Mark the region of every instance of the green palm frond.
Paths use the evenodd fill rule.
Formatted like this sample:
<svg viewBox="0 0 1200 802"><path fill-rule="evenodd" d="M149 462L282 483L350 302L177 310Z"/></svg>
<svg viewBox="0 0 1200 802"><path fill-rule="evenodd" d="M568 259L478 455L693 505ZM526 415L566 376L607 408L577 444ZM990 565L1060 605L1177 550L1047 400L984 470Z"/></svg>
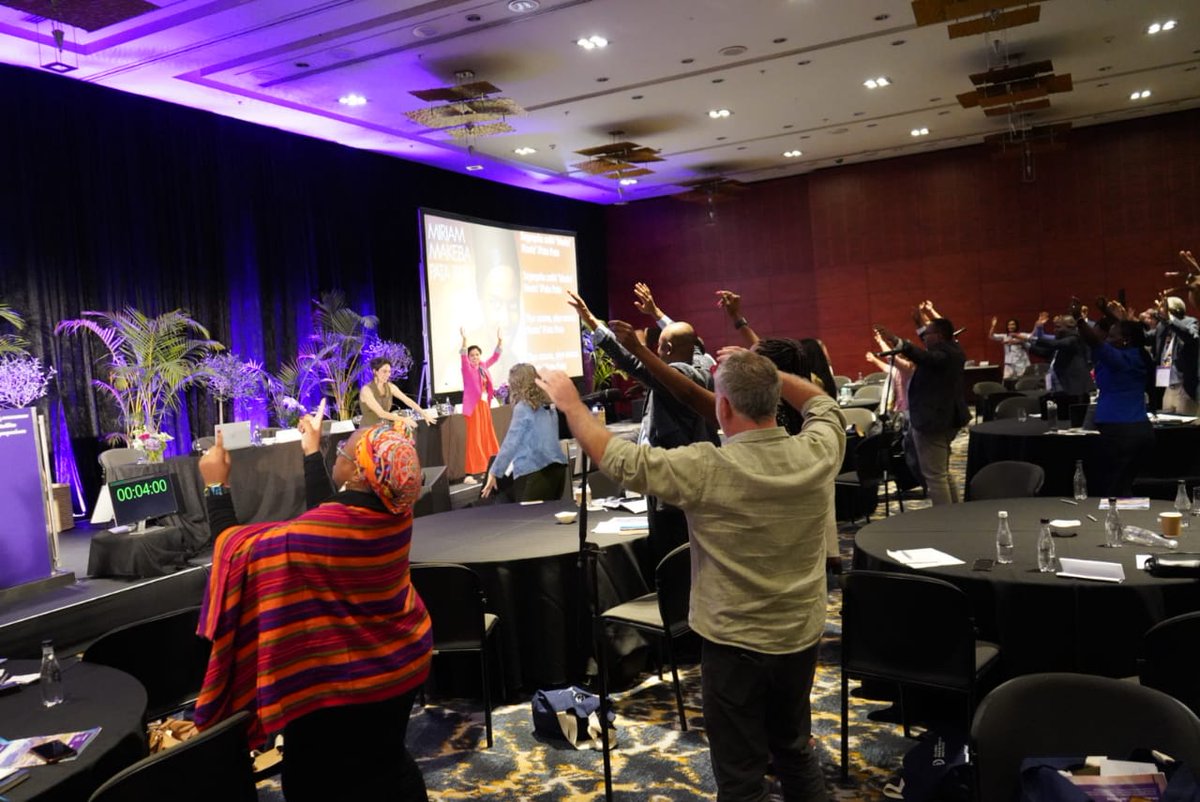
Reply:
<svg viewBox="0 0 1200 802"><path fill-rule="evenodd" d="M25 338L12 333L0 334L0 355L7 354L24 354L29 344ZM10 325L17 331L23 331L26 325L24 318L20 313L6 303L0 302L0 320Z"/></svg>

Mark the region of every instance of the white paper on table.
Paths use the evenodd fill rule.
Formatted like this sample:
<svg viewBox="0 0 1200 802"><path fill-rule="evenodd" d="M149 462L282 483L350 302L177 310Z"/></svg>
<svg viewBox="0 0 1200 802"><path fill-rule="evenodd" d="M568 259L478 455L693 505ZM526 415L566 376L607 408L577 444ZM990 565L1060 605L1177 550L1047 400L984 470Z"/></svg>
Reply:
<svg viewBox="0 0 1200 802"><path fill-rule="evenodd" d="M1119 563L1103 561L1068 558L1060 558L1061 569L1057 572L1057 576L1069 578L1077 578L1119 583L1125 580L1123 565Z"/></svg>
<svg viewBox="0 0 1200 802"><path fill-rule="evenodd" d="M1149 415L1150 419L1155 422L1170 423L1191 423L1197 420L1196 416L1179 415L1167 413L1158 413L1153 415Z"/></svg>
<svg viewBox="0 0 1200 802"><path fill-rule="evenodd" d="M1076 519L1054 519L1049 522L1049 525L1057 529L1067 529L1081 526L1081 521Z"/></svg>
<svg viewBox="0 0 1200 802"><path fill-rule="evenodd" d="M1133 497L1129 498L1117 498L1117 507L1118 511L1125 510L1146 510L1150 509L1150 499L1147 497ZM1108 500L1105 498L1101 498L1098 509L1103 510L1108 510Z"/></svg>
<svg viewBox="0 0 1200 802"><path fill-rule="evenodd" d="M591 531L596 534L627 534L648 531L648 518L643 516L620 516L598 523Z"/></svg>
<svg viewBox="0 0 1200 802"><path fill-rule="evenodd" d="M646 515L648 508L648 502L646 498L642 497L637 499L627 499L620 502L618 506L635 515L641 516Z"/></svg>
<svg viewBox="0 0 1200 802"><path fill-rule="evenodd" d="M1105 756L1086 756L1085 765L1099 767L1101 776L1119 776L1153 774L1158 773L1159 769L1155 764L1141 762L1109 759Z"/></svg>
<svg viewBox="0 0 1200 802"><path fill-rule="evenodd" d="M1150 554L1135 554L1135 560L1136 568L1140 570L1145 570L1146 563L1151 556Z"/></svg>
<svg viewBox="0 0 1200 802"><path fill-rule="evenodd" d="M887 550L888 555L905 566L913 568L928 568L945 566L962 565L964 561L946 553L934 548L919 548L906 550Z"/></svg>

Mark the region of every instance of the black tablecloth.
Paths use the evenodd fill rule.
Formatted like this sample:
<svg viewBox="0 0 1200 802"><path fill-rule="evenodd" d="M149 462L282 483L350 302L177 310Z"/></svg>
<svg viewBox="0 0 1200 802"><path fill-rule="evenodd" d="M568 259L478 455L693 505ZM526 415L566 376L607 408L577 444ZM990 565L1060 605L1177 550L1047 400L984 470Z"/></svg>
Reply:
<svg viewBox="0 0 1200 802"><path fill-rule="evenodd" d="M968 488L972 477L988 463L1003 460L1019 460L1037 464L1045 470L1046 475L1040 496L1072 496L1075 460L1083 459L1085 475L1101 476L1101 466L1107 455L1099 434L1076 435L1046 434L1049 425L1038 419L1030 419L1023 423L1013 418L978 424L970 428L966 472ZM1155 426L1156 446L1151 460L1138 468L1137 478L1170 478L1200 475L1200 426L1184 425Z"/></svg>
<svg viewBox="0 0 1200 802"><path fill-rule="evenodd" d="M87 573L88 577L152 577L169 575L179 569L187 566L187 558L197 550L190 545L184 529L174 526L147 527L145 532L118 533L109 531L97 532L90 541Z"/></svg>
<svg viewBox="0 0 1200 802"><path fill-rule="evenodd" d="M492 611L500 617L508 690L550 687L579 679L581 667L591 651L588 633L579 620L583 592L577 560L579 524L561 525L554 520L554 512L578 509L570 502L551 502L530 505L508 504L463 509L416 519L410 557L413 562L449 562L469 565L482 577ZM598 535L590 532L587 539L604 549L600 563L601 602L604 608L648 592L639 568L635 546L645 535ZM621 642L613 645L619 657L642 645L643 641L630 633L618 633ZM609 512L591 512L588 528L615 515Z"/></svg>
<svg viewBox="0 0 1200 802"><path fill-rule="evenodd" d="M1001 644L1003 666L1011 676L1042 671L1074 671L1121 677L1136 674L1136 658L1142 634L1155 623L1175 615L1200 609L1200 580L1155 578L1136 568L1135 555L1160 552L1165 550L1131 545L1118 549L1103 548L1103 512L1098 510L1099 499L1091 498L1075 506L1048 499L1012 499L976 502L914 511L871 523L858 532L855 543L854 568L909 572L886 551L934 547L964 561L963 565L917 570L949 581L967 591L983 637ZM1121 584L1062 578L1036 571L1036 538L1041 517L1082 520L1075 538L1055 538L1058 557L1121 562L1127 579ZM1008 510L1016 548L1013 565L996 565L990 573L971 570L975 558L994 557L998 509ZM1122 522L1158 531L1157 512L1172 508L1166 502L1152 502L1151 510L1122 512ZM1200 551L1200 520L1194 519L1180 539L1180 551ZM930 611L930 626L936 626L937 611ZM1090 513L1099 520L1094 523L1085 517Z"/></svg>
<svg viewBox="0 0 1200 802"><path fill-rule="evenodd" d="M136 679L116 669L85 663L76 663L65 667L63 674L65 702L50 709L43 707L38 683L26 686L17 693L0 697L0 736L8 740L82 730L100 726L102 730L74 761L31 768L29 778L6 794L12 802L22 802L26 800L77 802L84 800L107 779L147 754L146 736L142 720L147 702L145 691ZM17 674L38 672L38 661L8 661L4 667Z"/></svg>

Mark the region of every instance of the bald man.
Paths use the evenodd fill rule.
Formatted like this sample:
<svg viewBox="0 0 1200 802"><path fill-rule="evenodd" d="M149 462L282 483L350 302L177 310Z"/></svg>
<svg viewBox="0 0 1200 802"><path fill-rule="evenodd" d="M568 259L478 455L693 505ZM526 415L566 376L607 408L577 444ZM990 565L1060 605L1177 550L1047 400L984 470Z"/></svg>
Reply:
<svg viewBox="0 0 1200 802"><path fill-rule="evenodd" d="M647 387L648 393L638 443L670 449L702 442L721 444L716 430L705 418L677 399L655 379L642 363L621 345L606 324L597 319L578 295L568 291L570 305L576 310L582 323L593 332L593 343L611 356L618 367ZM658 561L675 547L687 542L688 532L686 518L681 510L650 496L648 508L649 529L648 552L643 568L652 572ZM657 354L674 369L705 389L712 390L712 374L696 367L692 362L698 338L692 326L684 322L673 322L661 330L657 345Z"/></svg>

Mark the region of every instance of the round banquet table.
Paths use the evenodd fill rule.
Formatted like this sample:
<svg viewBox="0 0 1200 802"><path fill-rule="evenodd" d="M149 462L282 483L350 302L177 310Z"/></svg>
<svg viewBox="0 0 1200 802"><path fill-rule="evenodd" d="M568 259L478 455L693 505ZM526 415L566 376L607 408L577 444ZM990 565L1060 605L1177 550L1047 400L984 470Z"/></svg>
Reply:
<svg viewBox="0 0 1200 802"><path fill-rule="evenodd" d="M42 705L39 685L35 682L12 694L0 696L0 737L8 740L84 730L98 726L103 728L75 760L32 767L28 779L10 790L6 796L13 802L63 800L84 800L106 780L127 766L146 756L147 744L143 719L147 702L145 690L135 678L116 669L89 663L78 662L63 666L64 703L51 708ZM10 660L3 666L15 674L37 673L41 662L33 660Z"/></svg>
<svg viewBox="0 0 1200 802"><path fill-rule="evenodd" d="M1045 481L1040 492L1042 496L1071 496L1075 460L1083 460L1086 475L1095 476L1107 454L1099 434L1048 434L1049 425L1038 418L1023 422L1013 419L1003 419L978 424L970 428L966 472L967 487L974 475L986 465L999 460L1019 460L1037 464L1045 470ZM1138 478L1155 478L1167 481L1172 477L1187 477L1200 475L1200 425L1155 425L1156 444L1152 460L1138 470Z"/></svg>
<svg viewBox="0 0 1200 802"><path fill-rule="evenodd" d="M1003 669L1010 676L1047 671L1070 671L1119 677L1137 674L1136 661L1142 634L1154 624L1169 617L1200 609L1200 579L1156 578L1137 568L1134 555L1160 553L1167 550L1130 544L1118 549L1104 548L1104 512L1098 510L1099 499L1091 498L1074 507L1052 499L1031 498L980 501L908 512L868 524L855 535L854 568L918 573L947 580L967 592L982 638L1000 643ZM1057 556L1122 563L1126 579L1122 584L1064 578L1036 570L1036 540L1040 518L1080 519L1076 537L1055 538ZM989 572L971 570L976 558L994 558L998 510L1008 510L1016 550L1012 565L997 565ZM887 551L934 547L963 561L962 565L913 570L888 555ZM1121 511L1122 522L1158 532L1157 512L1172 509L1168 502L1151 502L1151 510ZM1179 552L1200 551L1200 519L1193 518L1180 539ZM936 626L937 611L930 611L930 626ZM1099 520L1094 523L1085 517L1090 513Z"/></svg>
<svg viewBox="0 0 1200 802"><path fill-rule="evenodd" d="M558 501L532 504L500 504L455 510L414 519L411 563L448 562L468 565L481 576L488 598L489 610L499 616L507 690L555 687L577 680L591 650L586 621L580 615L584 601L577 562L579 522L563 526L554 519L554 512L579 509L570 501ZM587 539L602 548L598 571L602 607L606 608L649 592L639 569L636 549L647 533L604 535L589 532ZM621 641L612 645L619 656L630 653L645 641L630 632L620 635ZM628 516L628 512L590 511L588 529L617 515Z"/></svg>

